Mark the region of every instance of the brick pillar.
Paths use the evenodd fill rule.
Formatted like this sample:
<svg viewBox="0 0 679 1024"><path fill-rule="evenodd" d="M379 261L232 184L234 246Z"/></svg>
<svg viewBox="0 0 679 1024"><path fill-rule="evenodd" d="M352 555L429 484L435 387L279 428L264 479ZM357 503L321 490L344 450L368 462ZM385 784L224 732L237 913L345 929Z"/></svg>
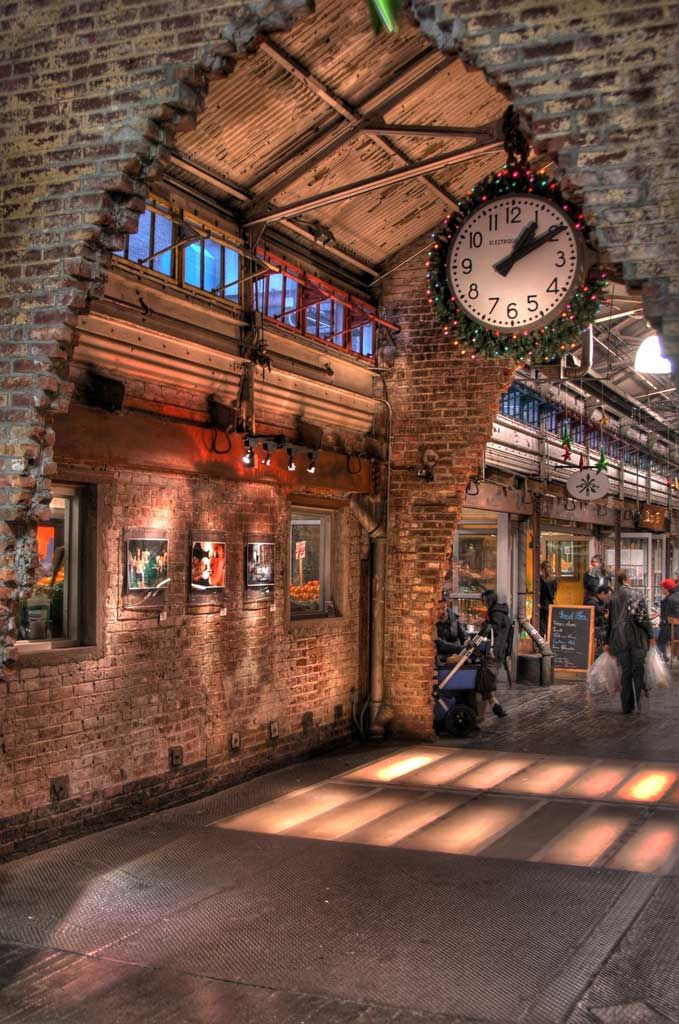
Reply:
<svg viewBox="0 0 679 1024"><path fill-rule="evenodd" d="M385 316L401 326L396 360L387 384L393 411L393 464L389 522L385 664L385 701L393 712L392 729L397 734L426 737L431 735L431 710L428 699L431 689L435 603L440 595L454 533L469 477L477 471L499 407L500 396L510 384L515 367L513 360L472 358L458 354L435 320L426 296L424 256L420 256L386 279L383 297ZM426 482L415 474L426 448L437 454L433 482Z"/></svg>

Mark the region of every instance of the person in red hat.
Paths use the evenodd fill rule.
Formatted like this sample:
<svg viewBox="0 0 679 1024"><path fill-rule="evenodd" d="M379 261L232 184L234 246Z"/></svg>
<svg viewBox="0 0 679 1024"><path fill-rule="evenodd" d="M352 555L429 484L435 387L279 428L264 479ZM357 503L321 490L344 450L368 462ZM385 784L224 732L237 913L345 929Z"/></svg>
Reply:
<svg viewBox="0 0 679 1024"><path fill-rule="evenodd" d="M663 659L667 662L666 644L671 640L672 629L669 618L679 618L679 589L674 579L667 578L662 581L660 585L664 592L660 607L660 625L657 642L657 647Z"/></svg>

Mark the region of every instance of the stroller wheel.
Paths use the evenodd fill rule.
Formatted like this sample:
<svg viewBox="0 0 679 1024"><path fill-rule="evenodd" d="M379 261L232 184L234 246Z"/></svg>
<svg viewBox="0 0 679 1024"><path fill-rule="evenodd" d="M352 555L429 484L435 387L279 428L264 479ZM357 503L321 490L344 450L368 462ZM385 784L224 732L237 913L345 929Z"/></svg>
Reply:
<svg viewBox="0 0 679 1024"><path fill-rule="evenodd" d="M447 713L445 717L445 728L450 735L457 736L465 736L470 734L476 727L477 722L475 713L469 706L461 704L455 704Z"/></svg>

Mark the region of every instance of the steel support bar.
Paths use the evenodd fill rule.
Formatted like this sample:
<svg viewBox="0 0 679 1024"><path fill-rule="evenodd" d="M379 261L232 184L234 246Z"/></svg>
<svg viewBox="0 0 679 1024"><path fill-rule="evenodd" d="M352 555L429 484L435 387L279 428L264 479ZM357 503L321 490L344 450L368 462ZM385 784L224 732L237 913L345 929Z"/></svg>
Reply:
<svg viewBox="0 0 679 1024"><path fill-rule="evenodd" d="M319 162L326 148L330 153L356 134L357 128L340 115L325 127L310 129L295 141L278 160L269 165L264 173L250 183L251 190L256 191L262 183L273 179L276 183L260 193L259 198L265 199L278 193ZM398 70L396 78L386 86L382 86L366 99L361 108L360 115L380 117L408 96L415 89L419 88L451 62L449 58L438 57L430 51L426 51ZM285 168L301 157L305 159L286 173ZM276 174L283 171L284 177L276 181Z"/></svg>
<svg viewBox="0 0 679 1024"><path fill-rule="evenodd" d="M477 127L424 125L391 123L387 124L368 124L360 125L358 130L364 134L383 136L401 136L466 137L483 139L491 141L499 139L499 134L494 125Z"/></svg>
<svg viewBox="0 0 679 1024"><path fill-rule="evenodd" d="M382 107L369 112L356 110L346 103L308 71L294 58L288 54L280 47L267 41L261 44L260 49L334 109L349 123L346 129L319 151L315 149L313 153L281 181L258 197L257 208L261 208L269 199L278 194L329 155L361 129L367 117L378 117L400 100L400 96L392 96ZM410 158L401 150L387 139L380 137L380 133L372 133L373 141L391 156L395 156L406 164L410 164ZM428 187L447 204L456 204L453 196L431 179L425 175L424 179ZM411 84L410 91L415 87Z"/></svg>
<svg viewBox="0 0 679 1024"><path fill-rule="evenodd" d="M452 165L474 159L487 154L499 152L503 146L498 141L481 145L475 145L401 168L323 193L311 198L294 203L246 221L247 226L277 221L339 202L439 170Z"/></svg>

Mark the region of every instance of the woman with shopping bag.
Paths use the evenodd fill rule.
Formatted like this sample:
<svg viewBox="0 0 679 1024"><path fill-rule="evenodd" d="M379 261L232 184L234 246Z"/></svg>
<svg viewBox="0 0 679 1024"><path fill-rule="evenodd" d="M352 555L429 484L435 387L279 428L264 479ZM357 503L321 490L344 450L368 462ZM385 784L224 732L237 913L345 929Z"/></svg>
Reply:
<svg viewBox="0 0 679 1024"><path fill-rule="evenodd" d="M647 652L655 642L646 604L644 600L635 596L629 576L624 570L617 574L617 587L611 602L609 615L607 651L616 657L621 671L621 695L622 713L628 714L638 709L641 692L645 689L644 678L644 669Z"/></svg>

